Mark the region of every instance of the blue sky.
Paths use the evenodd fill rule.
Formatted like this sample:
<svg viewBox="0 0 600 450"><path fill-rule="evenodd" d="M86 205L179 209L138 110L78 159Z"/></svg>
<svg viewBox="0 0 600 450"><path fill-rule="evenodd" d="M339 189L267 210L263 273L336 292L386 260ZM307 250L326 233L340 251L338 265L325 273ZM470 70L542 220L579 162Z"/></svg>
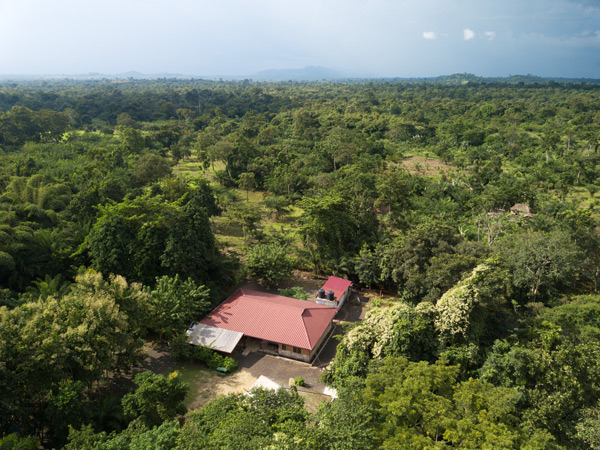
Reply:
<svg viewBox="0 0 600 450"><path fill-rule="evenodd" d="M0 0L0 74L74 74L91 72L118 73L134 70L146 73L176 73L207 76L248 75L267 69L299 68L310 65L329 67L352 75L415 77L467 72L483 76L503 76L528 73L543 76L582 77L600 78L600 0L216 0L212 1L198 0Z"/></svg>

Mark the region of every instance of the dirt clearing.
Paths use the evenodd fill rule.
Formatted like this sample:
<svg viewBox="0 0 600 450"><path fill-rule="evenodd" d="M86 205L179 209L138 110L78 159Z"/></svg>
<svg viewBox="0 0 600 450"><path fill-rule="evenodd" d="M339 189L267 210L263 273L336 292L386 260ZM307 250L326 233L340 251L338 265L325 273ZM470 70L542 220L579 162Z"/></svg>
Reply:
<svg viewBox="0 0 600 450"><path fill-rule="evenodd" d="M438 159L419 156L412 156L402 159L398 166L404 167L409 173L428 176L438 176L444 172L455 170L457 168Z"/></svg>
<svg viewBox="0 0 600 450"><path fill-rule="evenodd" d="M204 368L202 376L198 377L193 383L190 383L190 392L194 393L187 404L189 410L197 409L220 395L227 395L235 393L242 393L250 388L257 378L244 369L239 370L233 374L224 376L216 375Z"/></svg>

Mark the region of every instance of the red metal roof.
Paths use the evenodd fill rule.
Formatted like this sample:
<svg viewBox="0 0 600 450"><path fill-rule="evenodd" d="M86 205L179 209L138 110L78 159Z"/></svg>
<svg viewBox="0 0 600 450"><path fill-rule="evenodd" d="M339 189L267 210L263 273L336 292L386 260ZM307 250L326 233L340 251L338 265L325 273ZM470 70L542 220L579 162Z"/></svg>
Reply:
<svg viewBox="0 0 600 450"><path fill-rule="evenodd" d="M322 287L326 292L330 290L334 292L335 299L339 301L341 297L344 293L348 287L352 285L351 281L333 276L330 276L326 282Z"/></svg>
<svg viewBox="0 0 600 450"><path fill-rule="evenodd" d="M240 332L247 336L306 349L312 350L337 312L337 308L321 305L315 303L262 292L240 289L211 312L209 316L201 321L201 323L228 330Z"/></svg>

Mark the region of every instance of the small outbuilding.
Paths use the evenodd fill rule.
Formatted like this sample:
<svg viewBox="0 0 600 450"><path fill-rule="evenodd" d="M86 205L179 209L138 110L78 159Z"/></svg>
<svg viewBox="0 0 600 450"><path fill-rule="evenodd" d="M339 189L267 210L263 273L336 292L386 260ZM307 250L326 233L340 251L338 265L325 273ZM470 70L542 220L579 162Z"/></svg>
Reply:
<svg viewBox="0 0 600 450"><path fill-rule="evenodd" d="M330 276L326 282L318 292L317 295L317 303L319 304L336 307L338 309L342 307L349 294L350 287L352 286L352 282L348 280L334 276Z"/></svg>

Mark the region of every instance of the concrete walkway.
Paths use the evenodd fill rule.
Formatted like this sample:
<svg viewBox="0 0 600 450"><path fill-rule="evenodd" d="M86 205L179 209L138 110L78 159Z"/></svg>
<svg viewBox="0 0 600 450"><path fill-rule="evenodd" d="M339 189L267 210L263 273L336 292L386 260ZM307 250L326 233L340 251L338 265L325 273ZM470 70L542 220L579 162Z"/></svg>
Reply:
<svg viewBox="0 0 600 450"><path fill-rule="evenodd" d="M323 392L325 385L319 381L322 371L320 367L316 367L303 362L297 361L282 357L253 352L245 356L239 353L233 355L238 363L239 367L248 370L252 376L257 378L263 375L283 386L288 386L289 378L302 377L310 388L319 392Z"/></svg>

